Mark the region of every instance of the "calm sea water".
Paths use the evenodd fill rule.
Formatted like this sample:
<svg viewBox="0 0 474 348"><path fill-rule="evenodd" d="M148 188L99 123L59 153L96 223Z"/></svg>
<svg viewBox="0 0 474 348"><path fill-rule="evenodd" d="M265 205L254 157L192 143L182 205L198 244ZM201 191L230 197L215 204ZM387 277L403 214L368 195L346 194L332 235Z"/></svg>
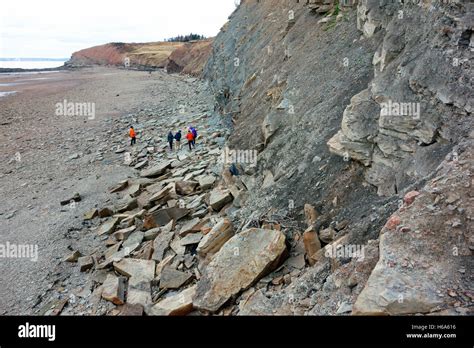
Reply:
<svg viewBox="0 0 474 348"><path fill-rule="evenodd" d="M21 61L0 61L0 68L10 68L33 69L56 68L62 66L66 60L56 61L27 61L23 60Z"/></svg>

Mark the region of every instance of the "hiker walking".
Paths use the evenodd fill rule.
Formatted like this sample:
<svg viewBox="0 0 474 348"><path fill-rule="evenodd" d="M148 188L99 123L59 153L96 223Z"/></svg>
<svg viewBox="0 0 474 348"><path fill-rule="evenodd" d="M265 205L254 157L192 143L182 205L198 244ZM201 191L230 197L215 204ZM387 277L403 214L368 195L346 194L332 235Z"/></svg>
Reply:
<svg viewBox="0 0 474 348"><path fill-rule="evenodd" d="M136 144L136 134L133 126L130 126L129 135L131 139L131 143L130 146L134 146L132 145Z"/></svg>
<svg viewBox="0 0 474 348"><path fill-rule="evenodd" d="M193 132L192 134L191 130L188 130L188 134L187 132L186 138L188 141L189 150L192 151L192 146L194 139Z"/></svg>
<svg viewBox="0 0 474 348"><path fill-rule="evenodd" d="M168 134L168 141L171 152L173 149L174 136L172 132L170 131Z"/></svg>
<svg viewBox="0 0 474 348"><path fill-rule="evenodd" d="M181 130L177 130L179 131L175 134L176 146L177 150L180 150L181 148L181 141L182 135Z"/></svg>
<svg viewBox="0 0 474 348"><path fill-rule="evenodd" d="M198 136L197 131L194 127L190 127L190 129L193 135L193 144L192 142L193 147L195 147L197 136Z"/></svg>

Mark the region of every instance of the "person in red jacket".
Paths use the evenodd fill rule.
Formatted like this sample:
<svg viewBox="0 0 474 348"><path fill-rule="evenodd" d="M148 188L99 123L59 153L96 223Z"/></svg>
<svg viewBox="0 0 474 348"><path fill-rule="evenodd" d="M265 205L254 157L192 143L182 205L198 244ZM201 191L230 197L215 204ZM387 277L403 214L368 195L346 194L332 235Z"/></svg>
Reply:
<svg viewBox="0 0 474 348"><path fill-rule="evenodd" d="M193 133L189 130L186 136L186 138L188 141L189 150L191 151L192 150L193 140L194 142L194 137Z"/></svg>
<svg viewBox="0 0 474 348"><path fill-rule="evenodd" d="M133 126L130 126L129 135L131 139L131 145L132 147L135 143L136 145L136 134L134 129Z"/></svg>

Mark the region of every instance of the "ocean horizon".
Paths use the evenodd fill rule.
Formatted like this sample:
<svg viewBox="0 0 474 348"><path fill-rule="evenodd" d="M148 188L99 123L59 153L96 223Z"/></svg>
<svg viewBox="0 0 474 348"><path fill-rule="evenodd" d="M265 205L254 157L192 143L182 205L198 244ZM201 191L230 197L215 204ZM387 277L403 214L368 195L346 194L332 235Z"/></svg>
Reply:
<svg viewBox="0 0 474 348"><path fill-rule="evenodd" d="M63 66L68 59L69 58L0 58L0 68L21 69L36 69L57 68Z"/></svg>

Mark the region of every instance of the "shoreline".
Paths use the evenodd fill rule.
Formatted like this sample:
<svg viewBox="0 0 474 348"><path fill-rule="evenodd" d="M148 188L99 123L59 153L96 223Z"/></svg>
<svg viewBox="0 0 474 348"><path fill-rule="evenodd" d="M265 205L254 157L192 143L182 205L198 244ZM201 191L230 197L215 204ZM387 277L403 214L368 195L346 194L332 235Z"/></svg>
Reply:
<svg viewBox="0 0 474 348"><path fill-rule="evenodd" d="M12 68L0 68L0 74L21 73L36 73L47 72L62 71L69 70L69 68L65 65L62 66L54 68L50 68L32 69Z"/></svg>
<svg viewBox="0 0 474 348"><path fill-rule="evenodd" d="M177 105L186 103L194 97L196 88L201 90L201 82L188 82L186 76L170 75L160 72L151 75L145 72L101 67L56 72L51 78L32 78L28 76L14 76L2 75L0 81L9 83L24 82L17 85L19 92L0 99L0 117L2 160L0 165L1 195L8 198L0 201L0 218L2 222L0 243L38 245L38 262L16 259L6 259L0 265L0 270L6 285L0 289L0 314L21 315L37 313L38 307L34 307L46 294L61 287L81 288L84 278L76 268L62 262L70 247L79 244L84 253L92 252L100 241L94 239L95 234L88 235L89 230L95 230L94 226L84 225L83 214L95 205L106 206L114 203L114 198L108 195L108 187L117 182L137 175L136 170L123 164L123 154L116 148L129 149L127 130L129 123L137 126L141 139L152 137L160 148L165 136L156 132L153 125L145 122L152 115L152 119L167 119L178 114ZM96 104L96 114L93 120L82 117L59 116L55 114L55 104L66 99L75 102L90 102ZM82 199L75 208L61 207L60 202L75 192L80 192ZM56 273L61 273L61 280L57 282Z"/></svg>

